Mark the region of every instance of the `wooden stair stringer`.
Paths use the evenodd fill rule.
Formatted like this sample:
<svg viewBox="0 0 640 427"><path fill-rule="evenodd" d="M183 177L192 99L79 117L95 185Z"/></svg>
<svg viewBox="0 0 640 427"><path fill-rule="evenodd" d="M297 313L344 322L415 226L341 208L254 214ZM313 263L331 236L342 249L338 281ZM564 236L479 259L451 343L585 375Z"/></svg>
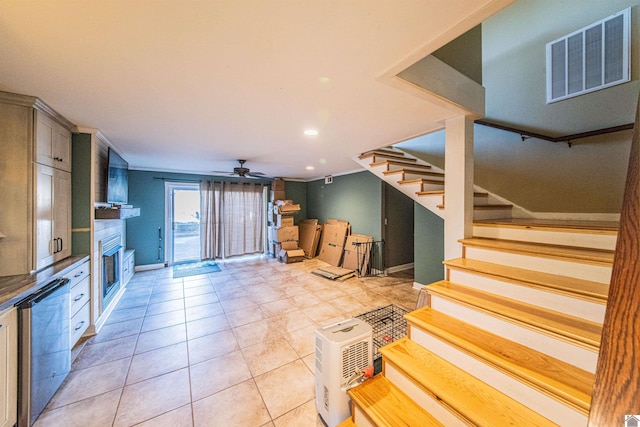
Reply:
<svg viewBox="0 0 640 427"><path fill-rule="evenodd" d="M405 315L410 327L412 338L420 332L428 334L465 353L485 364L519 381L537 391L573 409L586 417L590 406L590 395L594 377L591 373L518 343L511 341L465 322L426 307Z"/></svg>
<svg viewBox="0 0 640 427"><path fill-rule="evenodd" d="M480 426L521 425L551 426L556 424L497 390L407 338L403 338L380 349L383 359L385 375L392 382L404 382L406 386L412 388L408 393L415 401L413 394L421 393L437 402L464 424ZM446 425L453 425L451 421Z"/></svg>

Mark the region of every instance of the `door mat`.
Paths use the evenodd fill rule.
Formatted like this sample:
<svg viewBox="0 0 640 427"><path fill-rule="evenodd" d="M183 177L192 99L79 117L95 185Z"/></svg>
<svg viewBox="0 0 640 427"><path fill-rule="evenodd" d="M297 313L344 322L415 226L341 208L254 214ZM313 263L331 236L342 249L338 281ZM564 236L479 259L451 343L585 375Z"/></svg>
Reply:
<svg viewBox="0 0 640 427"><path fill-rule="evenodd" d="M212 273L221 271L220 267L219 267L215 261L207 260L208 261L186 263L173 266L173 278L178 278L191 276Z"/></svg>

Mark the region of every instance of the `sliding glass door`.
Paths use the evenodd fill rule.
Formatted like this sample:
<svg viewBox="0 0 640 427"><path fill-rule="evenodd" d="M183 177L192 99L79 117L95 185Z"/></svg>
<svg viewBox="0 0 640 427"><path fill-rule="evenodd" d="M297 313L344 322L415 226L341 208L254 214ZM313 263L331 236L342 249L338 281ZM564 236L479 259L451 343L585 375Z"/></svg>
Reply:
<svg viewBox="0 0 640 427"><path fill-rule="evenodd" d="M201 257L200 228L200 192L198 183L183 183L165 182L166 224L166 258L170 265L194 261L200 261Z"/></svg>

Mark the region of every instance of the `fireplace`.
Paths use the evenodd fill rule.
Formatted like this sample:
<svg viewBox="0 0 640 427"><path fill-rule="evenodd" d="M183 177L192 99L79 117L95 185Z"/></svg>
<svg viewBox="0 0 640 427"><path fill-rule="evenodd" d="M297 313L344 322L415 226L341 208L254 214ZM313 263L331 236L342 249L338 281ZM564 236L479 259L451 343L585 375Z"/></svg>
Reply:
<svg viewBox="0 0 640 427"><path fill-rule="evenodd" d="M121 235L115 235L101 241L102 247L102 311L105 310L120 288L121 256L122 250L121 239Z"/></svg>

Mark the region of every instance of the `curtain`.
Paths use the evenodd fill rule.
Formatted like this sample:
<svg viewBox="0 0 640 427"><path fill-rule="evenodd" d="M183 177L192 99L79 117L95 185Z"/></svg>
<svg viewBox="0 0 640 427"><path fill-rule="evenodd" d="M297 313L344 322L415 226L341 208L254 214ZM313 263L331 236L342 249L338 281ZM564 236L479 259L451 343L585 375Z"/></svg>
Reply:
<svg viewBox="0 0 640 427"><path fill-rule="evenodd" d="M201 259L212 259L263 252L264 218L264 198L263 185L250 183L233 183L225 182L201 181L200 187L201 195Z"/></svg>
<svg viewBox="0 0 640 427"><path fill-rule="evenodd" d="M222 239L223 235L222 224L221 200L222 192L222 183L210 181L200 181L200 222L201 244L201 259L205 260L219 258L223 257L222 246Z"/></svg>
<svg viewBox="0 0 640 427"><path fill-rule="evenodd" d="M223 193L224 251L225 256L233 256L263 252L263 224L264 206L262 185L250 183L225 183Z"/></svg>

